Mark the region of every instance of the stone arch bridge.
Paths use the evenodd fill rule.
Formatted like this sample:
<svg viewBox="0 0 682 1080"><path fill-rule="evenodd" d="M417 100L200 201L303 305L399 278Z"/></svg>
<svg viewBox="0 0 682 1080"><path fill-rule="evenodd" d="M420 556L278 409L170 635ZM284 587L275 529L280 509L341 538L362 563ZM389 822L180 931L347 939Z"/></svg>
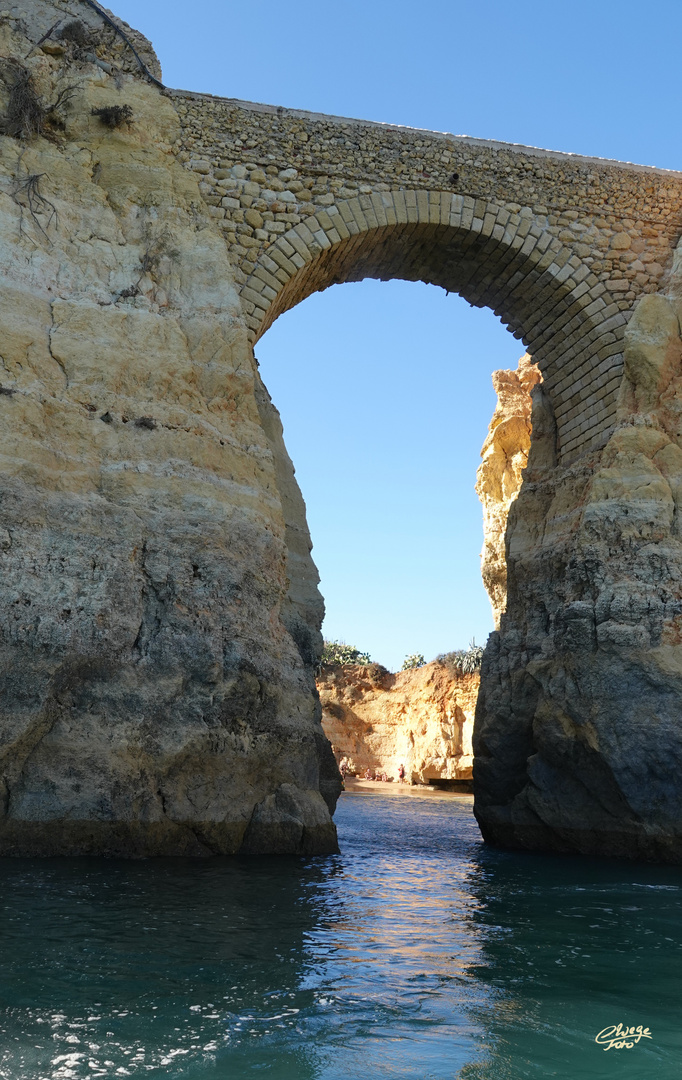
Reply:
<svg viewBox="0 0 682 1080"><path fill-rule="evenodd" d="M539 364L556 417L560 458L563 462L603 445L615 421L616 401L623 371L623 334L634 305L643 294L659 291L682 228L681 177L660 170L610 161L173 91L171 95L183 124L179 157L200 177L200 186L235 258L242 302L252 340L256 341L281 313L328 285L367 278L421 280L460 294L473 305L491 307Z"/></svg>
<svg viewBox="0 0 682 1080"><path fill-rule="evenodd" d="M341 780L322 728L314 678L323 610L302 501L277 414L259 374L252 346L277 316L319 288L368 276L429 281L497 312L541 366L544 382L533 391L531 454L506 532L507 607L484 655L474 741L475 812L486 840L508 846L682 861L682 260L682 173L167 90L150 42L89 0L21 0L0 14L0 378L0 854L106 854L323 853L337 849L333 814ZM51 109L18 123L12 72Z"/></svg>

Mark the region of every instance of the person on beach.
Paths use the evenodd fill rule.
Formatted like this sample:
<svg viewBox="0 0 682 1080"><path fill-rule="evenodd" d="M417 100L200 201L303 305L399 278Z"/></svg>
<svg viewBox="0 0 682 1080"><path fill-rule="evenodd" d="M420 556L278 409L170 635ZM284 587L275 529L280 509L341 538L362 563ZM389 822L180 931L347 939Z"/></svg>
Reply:
<svg viewBox="0 0 682 1080"><path fill-rule="evenodd" d="M404 782L405 778L405 771L404 766L401 762L398 772L398 778L400 783Z"/></svg>

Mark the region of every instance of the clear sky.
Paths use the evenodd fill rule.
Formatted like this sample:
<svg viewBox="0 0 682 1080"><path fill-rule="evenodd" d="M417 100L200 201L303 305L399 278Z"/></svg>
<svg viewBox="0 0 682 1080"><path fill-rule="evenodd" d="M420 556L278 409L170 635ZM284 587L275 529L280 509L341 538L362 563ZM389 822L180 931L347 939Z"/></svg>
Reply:
<svg viewBox="0 0 682 1080"><path fill-rule="evenodd" d="M262 373L283 419L287 444L304 494L327 611L324 634L355 644L392 669L399 667L406 653L423 652L427 659L475 639L482 644L492 626L489 604L480 582L481 513L473 488L480 449L495 402L489 375L495 368L514 366L523 349L489 311L476 309L436 288L413 283L368 281L335 287L314 296L280 318L256 347ZM680 48L682 5L676 0L650 3L617 0L434 0L427 5L394 0L346 0L342 3L207 0L194 6L174 0L113 0L114 11L154 41L167 85L244 99L654 165L682 170Z"/></svg>

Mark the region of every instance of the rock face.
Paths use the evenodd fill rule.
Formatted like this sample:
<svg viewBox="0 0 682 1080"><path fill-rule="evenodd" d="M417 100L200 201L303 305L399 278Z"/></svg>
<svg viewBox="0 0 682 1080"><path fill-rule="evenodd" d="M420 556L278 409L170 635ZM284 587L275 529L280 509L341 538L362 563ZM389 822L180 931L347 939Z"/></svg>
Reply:
<svg viewBox="0 0 682 1080"><path fill-rule="evenodd" d="M485 653L474 737L475 810L486 840L507 846L549 849L682 862L682 731L679 720L682 697L682 393L682 277L675 264L666 295L649 295L640 301L626 331L625 374L619 400L619 422L603 452L565 469L556 466L553 414L541 387L534 389L532 446L523 486L508 515L508 607Z"/></svg>
<svg viewBox="0 0 682 1080"><path fill-rule="evenodd" d="M331 814L341 785L320 721L313 676L322 613L303 506L281 438L281 426L253 362L226 247L203 202L195 177L171 153L180 128L172 103L140 72L128 49L85 4L77 12L89 44L49 41L46 51L31 46L60 19L68 21L73 4L22 2L20 18L0 14L0 55L24 59L40 100L52 104L67 87L67 104L47 119L43 138L0 137L0 376L1 380L0 611L0 854L187 854L334 851L337 841ZM92 110L129 105L133 119L112 129ZM0 114L7 116L16 67L2 68ZM160 74L149 44L132 35L149 68Z"/></svg>
<svg viewBox="0 0 682 1080"><path fill-rule="evenodd" d="M327 852L337 849L332 812L341 784L313 685L322 610L303 507L276 413L258 373L251 343L278 314L331 283L370 276L432 281L497 311L541 365L544 383L534 388L529 465L507 521L507 606L486 650L474 737L476 812L485 838L496 844L682 861L682 518L682 340L681 177L673 173L162 90L151 45L129 31L151 78L96 10L72 0L24 0L0 11L0 547L0 854L209 854L217 852ZM59 38L76 13L81 29Z"/></svg>
<svg viewBox="0 0 682 1080"><path fill-rule="evenodd" d="M543 378L527 353L519 361L517 371L499 370L494 372L492 378L498 401L481 454L483 461L477 472L476 490L483 507L484 541L481 557L482 577L492 605L495 628L499 629L501 616L506 606L507 584L507 568L505 546L507 520L510 507L519 492L531 442L531 391Z"/></svg>
<svg viewBox="0 0 682 1080"><path fill-rule="evenodd" d="M431 779L460 779L472 776L471 738L479 681L479 674L455 674L444 664L433 662L420 668L392 674L377 665L336 665L324 668L317 682L322 708L322 725L339 762L346 757L360 776L368 768L397 780L399 764L404 764L406 779L414 783L427 783Z"/></svg>

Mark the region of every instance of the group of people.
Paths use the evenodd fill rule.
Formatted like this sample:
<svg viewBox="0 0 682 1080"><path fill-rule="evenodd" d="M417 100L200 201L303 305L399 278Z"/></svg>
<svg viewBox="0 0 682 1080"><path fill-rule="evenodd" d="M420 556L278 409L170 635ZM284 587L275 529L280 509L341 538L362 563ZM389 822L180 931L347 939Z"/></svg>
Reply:
<svg viewBox="0 0 682 1080"><path fill-rule="evenodd" d="M367 767L364 778L367 780L372 780L379 781L388 782L388 777L385 771L380 774L378 770L373 773L371 769Z"/></svg>
<svg viewBox="0 0 682 1080"><path fill-rule="evenodd" d="M385 771L379 772L368 767L365 771L364 775L364 779L373 781L388 782L389 778ZM339 764L339 770L344 783L349 771L349 765L347 757L343 757ZM401 783L405 782L405 769L403 764L401 763L398 769L398 781Z"/></svg>

